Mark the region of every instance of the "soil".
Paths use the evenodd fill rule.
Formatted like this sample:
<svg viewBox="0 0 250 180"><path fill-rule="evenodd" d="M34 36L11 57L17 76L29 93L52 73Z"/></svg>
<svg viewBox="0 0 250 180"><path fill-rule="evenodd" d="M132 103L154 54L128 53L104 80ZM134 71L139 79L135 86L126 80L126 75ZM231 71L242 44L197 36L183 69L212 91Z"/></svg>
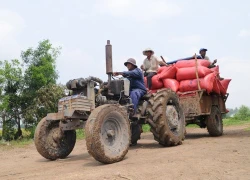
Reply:
<svg viewBox="0 0 250 180"><path fill-rule="evenodd" d="M153 140L153 135L150 133L143 133L142 137L137 146L130 148L128 153L123 161L114 164L104 165L96 161L87 153L85 140L78 140L74 149L67 159L51 161L45 159L39 155L33 143L23 148L6 149L0 148L0 179L84 179L112 179L130 180L161 179L213 179L250 179L250 131L245 129L250 127L250 124L246 125L225 127L223 136L219 137L210 137L205 129L193 128L187 128L187 136L182 145L166 148L160 146L157 142Z"/></svg>

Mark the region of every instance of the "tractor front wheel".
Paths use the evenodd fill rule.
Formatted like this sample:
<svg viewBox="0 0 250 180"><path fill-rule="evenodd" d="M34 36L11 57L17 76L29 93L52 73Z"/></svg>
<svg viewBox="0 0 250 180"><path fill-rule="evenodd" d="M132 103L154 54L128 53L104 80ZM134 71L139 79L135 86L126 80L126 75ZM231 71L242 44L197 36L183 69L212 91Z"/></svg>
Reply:
<svg viewBox="0 0 250 180"><path fill-rule="evenodd" d="M59 128L59 122L61 121L47 121L44 117L39 123L37 127L36 128L34 138L36 148L39 153L45 158L51 160L55 160L59 158L65 158L70 154L73 149L75 145L76 139L76 134L75 130L63 131Z"/></svg>

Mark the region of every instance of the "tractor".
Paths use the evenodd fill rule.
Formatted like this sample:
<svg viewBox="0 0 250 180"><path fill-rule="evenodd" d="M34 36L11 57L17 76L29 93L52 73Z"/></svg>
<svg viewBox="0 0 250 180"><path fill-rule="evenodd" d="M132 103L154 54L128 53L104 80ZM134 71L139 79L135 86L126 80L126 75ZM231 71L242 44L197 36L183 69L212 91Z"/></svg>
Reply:
<svg viewBox="0 0 250 180"><path fill-rule="evenodd" d="M113 163L121 161L127 153L131 142L136 142L140 137L140 133L134 133L133 128L145 124L149 124L155 140L162 146L173 146L182 144L185 137L185 116L180 104L178 95L170 89L161 89L154 93L148 93L141 98L136 114L131 119L131 113L133 110L133 105L129 96L130 82L126 79L113 79L112 56L112 46L108 39L106 47L106 72L108 76L108 81L104 82L100 79L95 77L81 78L71 80L67 82L66 86L72 93L65 97L60 99L58 103L58 113L50 113L39 122L36 128L34 139L37 151L46 159L53 160L66 158L74 148L76 140L76 129L86 128L85 129L87 151L98 161L105 164Z"/></svg>

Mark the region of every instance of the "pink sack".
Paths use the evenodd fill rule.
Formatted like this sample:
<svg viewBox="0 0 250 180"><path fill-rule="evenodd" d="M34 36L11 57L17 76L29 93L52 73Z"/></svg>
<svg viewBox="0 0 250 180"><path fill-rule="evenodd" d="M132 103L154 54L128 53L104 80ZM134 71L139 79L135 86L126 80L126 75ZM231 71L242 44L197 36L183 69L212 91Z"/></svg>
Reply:
<svg viewBox="0 0 250 180"><path fill-rule="evenodd" d="M165 66L158 69L159 80L160 79L164 79L168 78L175 79L177 69L176 68L174 65L169 65L171 66Z"/></svg>
<svg viewBox="0 0 250 180"><path fill-rule="evenodd" d="M159 79L159 75L156 75L152 77L152 86L150 90L155 90L159 89L163 87L163 82ZM147 85L147 77L144 77L144 81L145 87L149 87Z"/></svg>
<svg viewBox="0 0 250 180"><path fill-rule="evenodd" d="M220 83L218 78L215 78L213 85L213 92L218 93L216 94L220 94L220 88L219 83Z"/></svg>
<svg viewBox="0 0 250 180"><path fill-rule="evenodd" d="M150 89L159 89L163 87L163 82L160 80L159 75L156 75L152 77L152 88Z"/></svg>
<svg viewBox="0 0 250 180"><path fill-rule="evenodd" d="M210 93L213 89L213 85L215 78L218 75L215 73L211 73L209 74L203 78L200 78L199 80L201 89L204 89L208 92L206 93ZM184 80L180 82L180 86L179 88L180 92L182 92L193 91L198 90L198 83L197 79L192 79L194 80Z"/></svg>
<svg viewBox="0 0 250 180"><path fill-rule="evenodd" d="M209 69L212 70L214 72L220 73L219 72L219 66L215 66L215 67Z"/></svg>
<svg viewBox="0 0 250 180"><path fill-rule="evenodd" d="M194 67L196 66L195 61L195 59L191 59L193 60L183 60L179 61L174 65L178 68L190 67ZM210 63L208 60L202 60L198 59L197 62L198 66L202 66L207 67L211 64Z"/></svg>
<svg viewBox="0 0 250 180"><path fill-rule="evenodd" d="M173 79L164 79L163 81L162 79L164 87L172 90L175 92L177 92L179 88L179 82L177 80Z"/></svg>
<svg viewBox="0 0 250 180"><path fill-rule="evenodd" d="M232 79L225 79L220 81L219 82L220 90L222 95L225 95L227 92L228 87L231 80Z"/></svg>
<svg viewBox="0 0 250 180"><path fill-rule="evenodd" d="M176 79L179 81L185 80L196 79L196 67L188 67L184 68L178 68L176 75ZM202 78L209 74L213 72L213 71L206 67L202 66L198 66L198 74L199 78Z"/></svg>

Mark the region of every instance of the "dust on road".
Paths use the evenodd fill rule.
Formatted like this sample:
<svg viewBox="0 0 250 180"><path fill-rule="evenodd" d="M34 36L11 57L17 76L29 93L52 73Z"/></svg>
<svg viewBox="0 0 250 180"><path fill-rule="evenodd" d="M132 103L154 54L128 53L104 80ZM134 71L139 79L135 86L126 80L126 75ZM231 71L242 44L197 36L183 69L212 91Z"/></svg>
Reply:
<svg viewBox="0 0 250 180"><path fill-rule="evenodd" d="M104 165L94 160L87 152L84 140L77 141L75 148L68 158L62 160L50 161L46 160L39 155L36 150L34 144L28 146L24 148L17 148L9 150L0 149L0 179L83 179L120 179L124 180L167 179L246 179L250 179L250 131L246 130L250 125L228 127L224 128L224 136L214 138L209 136L205 129L191 128L187 128L188 134L183 144L179 146L167 148L163 148L154 141L151 133L144 133L141 140L139 142L138 146L130 148L129 152L123 161L114 164Z"/></svg>

